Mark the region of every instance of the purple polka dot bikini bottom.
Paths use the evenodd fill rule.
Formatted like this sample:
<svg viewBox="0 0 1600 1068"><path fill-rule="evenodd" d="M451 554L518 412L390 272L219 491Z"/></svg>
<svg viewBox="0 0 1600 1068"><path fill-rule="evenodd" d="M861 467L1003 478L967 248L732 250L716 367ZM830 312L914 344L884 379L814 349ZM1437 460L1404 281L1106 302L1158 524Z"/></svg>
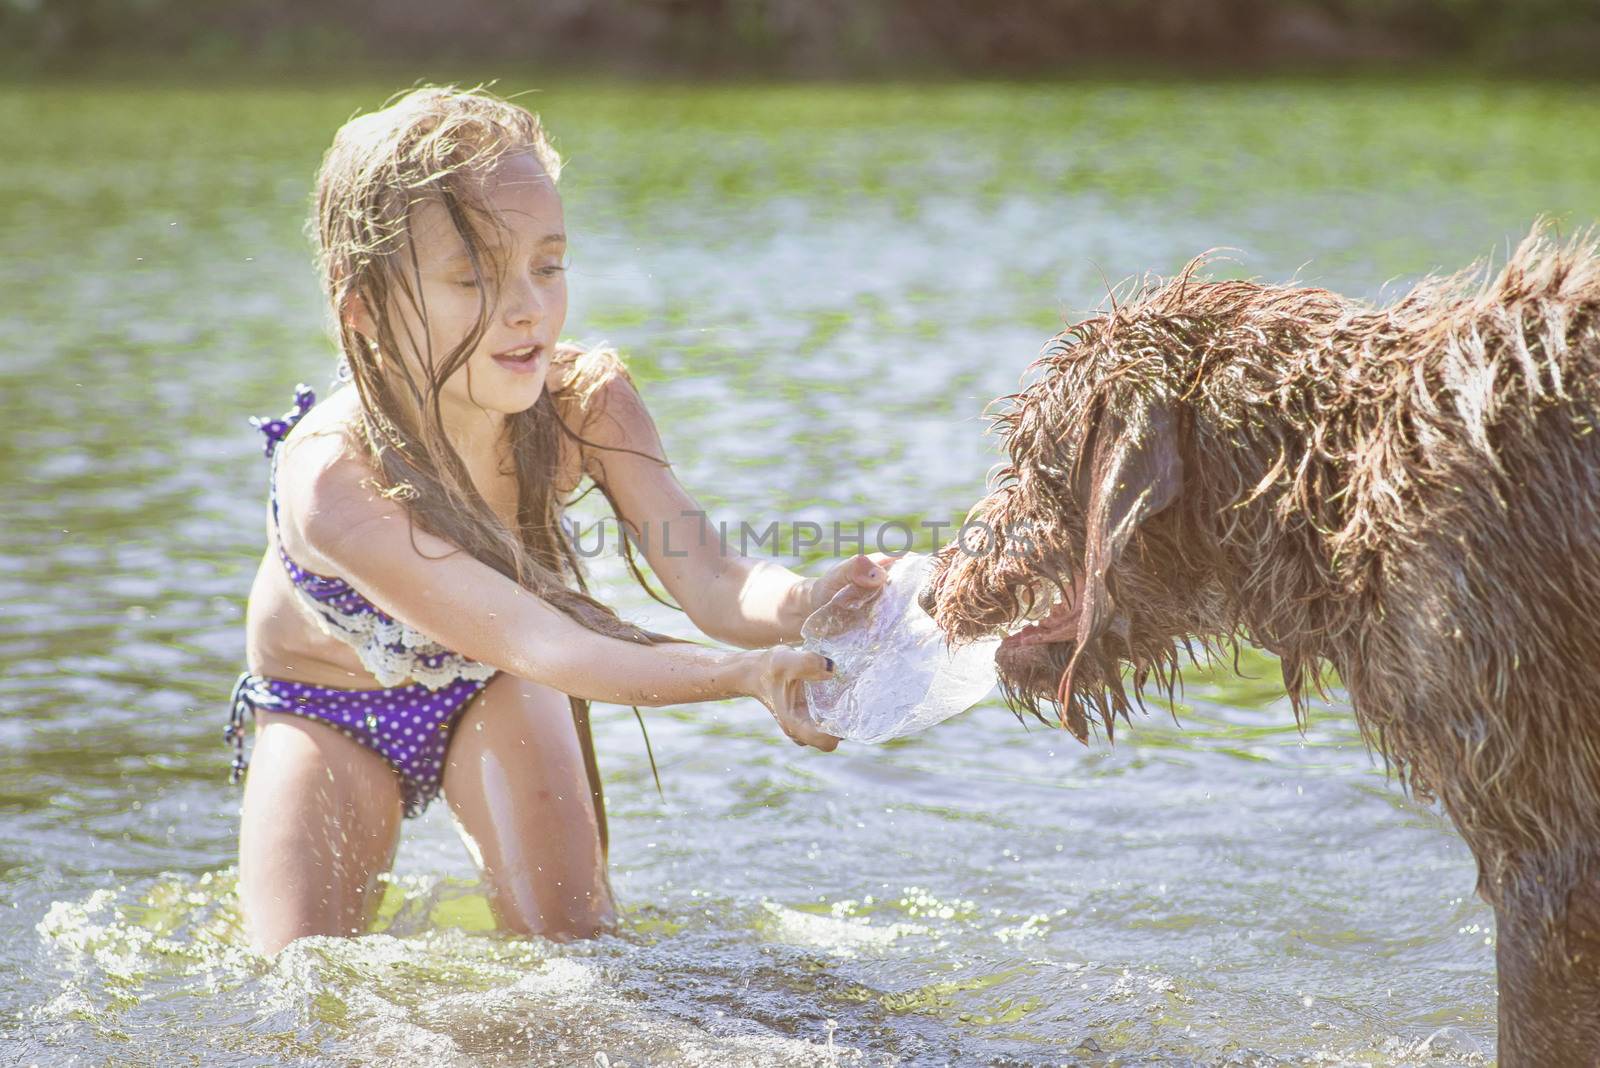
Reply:
<svg viewBox="0 0 1600 1068"><path fill-rule="evenodd" d="M435 691L419 684L372 690L342 690L244 673L239 677L230 700L231 714L224 738L235 748L231 777L236 784L245 771L244 736L246 718L256 711L282 712L304 716L330 725L385 758L400 777L406 819L420 815L440 791L445 756L452 731L469 701L487 685L487 680L458 679Z"/></svg>

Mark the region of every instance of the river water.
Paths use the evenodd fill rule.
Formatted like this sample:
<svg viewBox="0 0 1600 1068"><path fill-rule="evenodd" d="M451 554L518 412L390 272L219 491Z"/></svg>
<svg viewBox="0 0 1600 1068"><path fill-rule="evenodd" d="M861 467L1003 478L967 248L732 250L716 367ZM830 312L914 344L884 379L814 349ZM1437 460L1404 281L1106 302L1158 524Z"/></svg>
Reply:
<svg viewBox="0 0 1600 1068"><path fill-rule="evenodd" d="M265 466L246 415L282 411L297 380L326 388L333 364L302 226L312 172L336 125L396 86L181 88L127 84L0 88L0 284L0 971L0 1061L19 1064L211 1065L1488 1064L1494 1053L1493 918L1472 896L1472 859L1437 812L1404 798L1364 751L1338 691L1299 734L1264 655L1232 670L1190 671L1177 722L1159 705L1110 746L1019 723L996 702L895 744L799 752L751 702L647 711L666 796L658 798L631 712L600 705L596 732L611 810L613 877L627 914L619 935L566 947L497 936L443 805L408 825L376 934L354 941L308 939L266 963L242 943L234 887L239 793L227 783L223 701L242 660L242 604L262 543ZM1044 338L1120 279L1223 245L1238 249L1212 273L1301 279L1381 300L1420 275L1502 250L1542 212L1581 225L1600 213L1600 91L1583 87L1294 80L1235 84L710 88L559 83L530 96L565 153L574 337L624 348L683 481L719 519L883 524L960 517L998 456L979 412L1012 389ZM686 633L687 622L645 600L610 553L590 562L600 594L636 620Z"/></svg>

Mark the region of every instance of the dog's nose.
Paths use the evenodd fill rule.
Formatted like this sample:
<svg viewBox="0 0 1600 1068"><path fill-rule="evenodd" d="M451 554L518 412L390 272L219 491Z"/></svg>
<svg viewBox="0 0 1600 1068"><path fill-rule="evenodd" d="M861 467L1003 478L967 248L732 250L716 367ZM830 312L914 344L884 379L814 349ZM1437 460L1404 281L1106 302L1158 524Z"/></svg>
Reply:
<svg viewBox="0 0 1600 1068"><path fill-rule="evenodd" d="M928 582L918 594L917 600L919 607L930 616L934 614L937 602L933 582Z"/></svg>

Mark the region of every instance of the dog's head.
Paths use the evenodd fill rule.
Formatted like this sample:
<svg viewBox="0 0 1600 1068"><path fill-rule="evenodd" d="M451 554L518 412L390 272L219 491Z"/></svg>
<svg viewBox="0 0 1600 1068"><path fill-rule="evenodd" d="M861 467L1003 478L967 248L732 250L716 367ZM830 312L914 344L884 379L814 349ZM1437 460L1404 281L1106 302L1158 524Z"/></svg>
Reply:
<svg viewBox="0 0 1600 1068"><path fill-rule="evenodd" d="M973 510L962 538L943 549L919 602L951 638L960 640L1008 630L996 659L1008 703L1042 718L1041 705L1054 704L1060 723L1085 740L1091 714L1112 731L1115 716L1132 710L1123 670L1131 666L1132 702L1152 674L1170 692L1179 645L1204 633L1216 614L1217 586L1200 539L1187 529L1185 443L1191 416L1161 355L1125 343L1105 317L1077 325L1051 341L1037 365L1044 372L1030 387L1006 399L994 426L1005 435L1010 461L999 476L998 487Z"/></svg>

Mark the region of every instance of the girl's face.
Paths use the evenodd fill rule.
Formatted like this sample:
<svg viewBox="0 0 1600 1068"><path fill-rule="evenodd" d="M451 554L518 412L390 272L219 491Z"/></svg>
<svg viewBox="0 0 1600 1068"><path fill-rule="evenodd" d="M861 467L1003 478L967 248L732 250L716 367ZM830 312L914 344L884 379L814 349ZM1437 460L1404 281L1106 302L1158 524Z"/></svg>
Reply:
<svg viewBox="0 0 1600 1068"><path fill-rule="evenodd" d="M566 240L562 205L554 183L531 152L508 156L488 172L468 178L471 202L487 210L499 225L484 226L487 247L480 256L482 282L476 278L467 247L442 203L429 199L412 210L409 238L420 280L419 302L425 314L425 325L410 300L399 294L387 310L404 359L419 384L429 377L424 369L430 347L433 362L442 361L471 334L478 322L481 298L489 310L485 331L463 365L446 380L440 395L444 410L479 409L509 415L532 408L541 395L567 310L565 267ZM401 271L411 274L410 249L400 249ZM356 327L370 337L377 333L362 326L365 310L357 310ZM482 211L471 213L481 227Z"/></svg>

